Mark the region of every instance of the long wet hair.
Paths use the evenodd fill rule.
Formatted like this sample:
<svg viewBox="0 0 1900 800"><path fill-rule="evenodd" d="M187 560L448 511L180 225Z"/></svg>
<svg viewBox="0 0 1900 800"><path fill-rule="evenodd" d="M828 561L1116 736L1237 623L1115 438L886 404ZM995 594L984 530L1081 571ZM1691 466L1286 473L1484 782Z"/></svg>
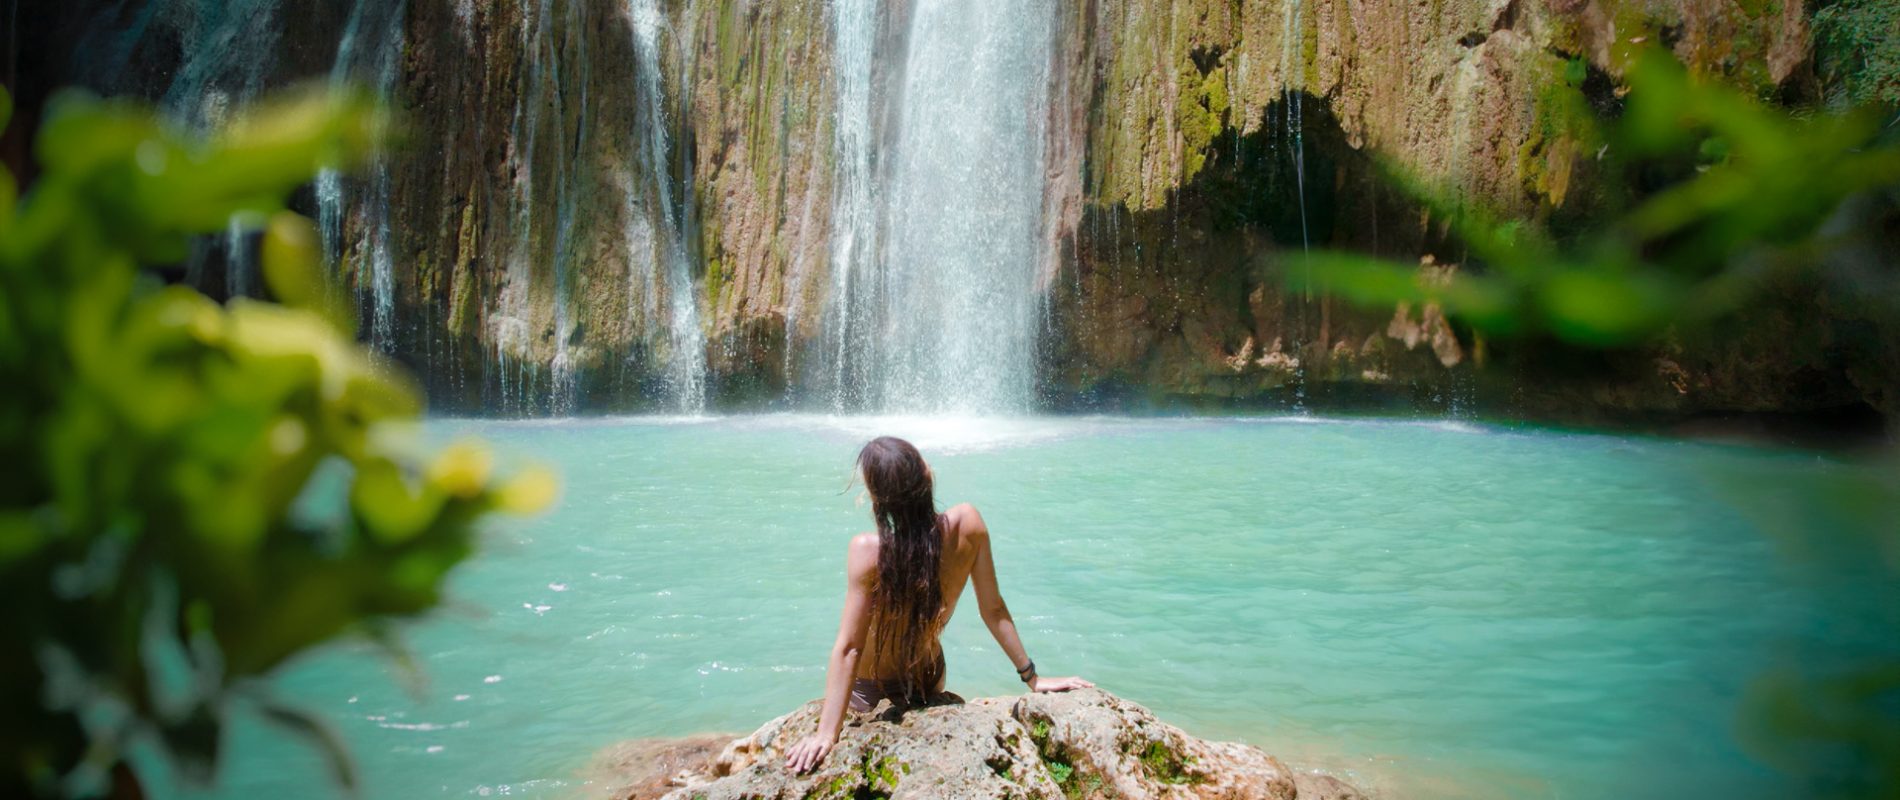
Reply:
<svg viewBox="0 0 1900 800"><path fill-rule="evenodd" d="M932 478L918 449L903 439L886 436L872 440L858 453L857 466L869 495L879 537L877 577L871 593L870 616L874 646L897 656L903 692L907 697L926 694L935 687L924 685L934 664L935 653L931 648L942 605L939 569L942 554L941 519L934 505Z"/></svg>

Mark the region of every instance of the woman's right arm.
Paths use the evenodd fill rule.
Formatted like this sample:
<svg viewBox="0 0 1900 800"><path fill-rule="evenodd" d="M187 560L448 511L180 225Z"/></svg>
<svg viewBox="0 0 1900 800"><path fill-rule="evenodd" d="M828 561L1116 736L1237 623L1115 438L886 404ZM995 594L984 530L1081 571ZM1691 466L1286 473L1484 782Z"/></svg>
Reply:
<svg viewBox="0 0 1900 800"><path fill-rule="evenodd" d="M875 535L865 534L852 539L847 558L847 591L838 632L828 664L826 688L818 729L787 750L786 768L802 774L820 764L838 740L850 690L868 633L870 593L875 577L878 544Z"/></svg>
<svg viewBox="0 0 1900 800"><path fill-rule="evenodd" d="M977 546L976 562L971 573L981 616L986 626L1020 674L1031 664L1022 644L1012 618L998 586L990 543L989 532L981 516L974 507L966 504L960 508L962 532ZM1092 687L1092 683L1078 677L1050 677L1034 676L1028 685L1032 691L1049 692Z"/></svg>

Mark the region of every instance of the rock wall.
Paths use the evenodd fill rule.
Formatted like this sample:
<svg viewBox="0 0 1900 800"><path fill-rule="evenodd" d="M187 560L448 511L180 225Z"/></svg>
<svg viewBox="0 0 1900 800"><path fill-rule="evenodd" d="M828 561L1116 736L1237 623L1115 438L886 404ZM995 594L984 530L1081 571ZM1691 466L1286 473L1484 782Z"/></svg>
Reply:
<svg viewBox="0 0 1900 800"><path fill-rule="evenodd" d="M671 152L648 158L648 126L659 127L672 143L687 126L676 103L682 47L645 60L637 51L634 5L558 0L495 0L476 4L412 3L395 103L414 129L404 147L392 156L398 316L407 321L391 350L427 375L432 401L440 407L522 414L656 402L666 360L704 356L669 352L667 293L695 289L669 282L665 267L671 247L696 253L677 208L669 216L652 186L678 186L671 196L689 199L690 179ZM361 290L363 262L371 256L360 235L345 252L341 271ZM364 204L355 204L352 228L362 230Z"/></svg>
<svg viewBox="0 0 1900 800"><path fill-rule="evenodd" d="M691 124L696 180L694 206L703 221L700 240L711 341L711 368L724 379L724 397L733 402L782 393L788 380L790 342L809 341L817 335L828 249L833 171L833 101L829 16L824 2L765 3L729 0L694 5L692 23L696 27Z"/></svg>
<svg viewBox="0 0 1900 800"><path fill-rule="evenodd" d="M1619 52L1647 41L1662 41L1702 74L1770 94L1802 79L1808 34L1801 4L1627 3L1604 0L1449 0L1407 4L1304 0L1277 3L1099 0L1074 6L1066 28L1068 106L1080 121L1066 128L1084 180L1063 203L1055 234L1066 241L1053 283L1054 336L1044 365L1058 395L1080 406L1273 404L1372 405L1430 409L1472 405L1524 414L1567 417L1700 410L1683 392L1663 391L1650 365L1596 376L1588 400L1522 390L1545 379L1515 367L1477 369L1483 344L1455 334L1435 308L1368 312L1289 285L1282 272L1285 256L1319 246L1421 261L1422 280L1451 269L1463 257L1424 210L1389 187L1373 154L1424 184L1461 193L1502 212L1539 219L1585 216L1598 209L1590 174L1595 155L1571 134L1564 117L1589 104L1611 104ZM1852 391L1799 400L1773 391L1756 397L1757 405L1855 402ZM1583 97L1559 78L1574 60L1591 73ZM1733 408L1737 392L1707 393L1708 408ZM1723 384L1712 364L1698 379Z"/></svg>
<svg viewBox="0 0 1900 800"><path fill-rule="evenodd" d="M1539 349L1478 341L1454 330L1434 308L1359 310L1284 280L1286 256L1316 247L1346 248L1419 262L1428 279L1464 261L1438 222L1381 176L1382 162L1510 213L1560 223L1600 211L1593 143L1577 140L1565 115L1615 106L1619 51L1660 41L1701 74L1778 98L1812 91L1805 5L1716 0L1443 0L1403 4L1340 0L1081 0L1058 5L1046 172L1042 404L1053 408L1176 405L1454 407L1577 419L1871 406L1890 416L1900 409L1885 343L1847 362L1841 337L1786 336L1804 320L1769 308L1712 340L1678 341L1614 357L1591 376L1553 375ZM517 414L783 404L824 321L835 166L830 2L634 0L406 0L391 96L410 129L383 173L344 179L338 269L373 324L378 302L394 307L389 331L367 323L365 335L421 372L439 409ZM25 120L49 84L71 82L157 99L213 45L197 2L162 0L141 8L96 1L27 10L26 24L50 30L47 49L21 56ZM260 70L266 84L367 76L336 66L356 15L388 4L343 0L296 6L257 0L279 26L300 25ZM880 61L901 62L909 3L885 4ZM1780 300L1812 308L1815 287L1787 286ZM1581 92L1558 77L1587 69ZM193 279L224 292L211 268Z"/></svg>
<svg viewBox="0 0 1900 800"><path fill-rule="evenodd" d="M395 162L404 166L395 189L406 258L399 298L416 337L394 348L431 377L431 398L440 406L522 413L665 407L669 366L697 359L714 375L714 400L782 391L787 324L817 286L798 279L820 265L828 227L830 103L825 5L818 2L601 3L572 0L500 0L458 6L419 5L411 15L400 104L421 129ZM657 60L636 53L640 24L656 25ZM685 259L685 282L667 273L671 258ZM685 294L692 318L678 314L674 294ZM698 337L671 335L696 325Z"/></svg>

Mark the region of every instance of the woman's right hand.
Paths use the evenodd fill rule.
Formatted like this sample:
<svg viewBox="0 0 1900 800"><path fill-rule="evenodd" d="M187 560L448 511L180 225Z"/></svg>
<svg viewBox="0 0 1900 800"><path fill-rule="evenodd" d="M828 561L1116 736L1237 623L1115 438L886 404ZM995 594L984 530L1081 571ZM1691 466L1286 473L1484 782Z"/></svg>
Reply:
<svg viewBox="0 0 1900 800"><path fill-rule="evenodd" d="M786 768L796 774L802 774L820 765L836 742L836 737L828 737L818 733L813 733L796 744L787 752Z"/></svg>
<svg viewBox="0 0 1900 800"><path fill-rule="evenodd" d="M1037 676L1031 686L1032 692L1062 692L1084 688L1094 688L1094 683L1078 677L1051 677Z"/></svg>

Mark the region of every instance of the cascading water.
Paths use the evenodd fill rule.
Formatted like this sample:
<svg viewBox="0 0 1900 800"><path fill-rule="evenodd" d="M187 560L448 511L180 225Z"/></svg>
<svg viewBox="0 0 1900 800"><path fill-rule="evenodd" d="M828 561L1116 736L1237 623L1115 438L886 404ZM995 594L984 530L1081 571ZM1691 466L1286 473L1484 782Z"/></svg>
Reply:
<svg viewBox="0 0 1900 800"><path fill-rule="evenodd" d="M532 209L534 198L534 157L543 89L524 66L522 88L514 106L508 141L510 146L508 160L513 175L508 207L515 231L504 264L504 279L495 300L495 312L490 318L490 345L499 396L495 404L504 415L524 414L532 409L528 398L532 375L527 367L532 250L530 232L533 226ZM529 55L529 63L539 56L537 48L538 24L541 20L541 4L525 2L520 5L521 52Z"/></svg>
<svg viewBox="0 0 1900 800"><path fill-rule="evenodd" d="M489 319L502 413L527 414L543 409L560 415L575 411L577 382L569 346L574 330L569 298L577 198L573 195L575 158L586 137L585 80L581 84L576 131L568 131L568 98L563 89L564 54L552 0L538 0L521 5L522 87L516 101L509 139L514 181L510 199L513 243L505 259L505 280L496 301L496 313ZM548 265L554 350L550 357L545 396L540 394L530 363L535 316L536 263ZM571 4L562 25L576 40L570 43L584 55L586 26L576 22L579 6ZM544 230L536 220L536 206L550 195L555 206L552 230ZM550 165L548 192L542 193L536 164ZM545 252L538 245L544 241L552 246Z"/></svg>
<svg viewBox="0 0 1900 800"><path fill-rule="evenodd" d="M660 50L667 31L665 19L655 0L629 0L628 13L632 24L639 99L639 175L629 193L629 297L642 302L641 318L647 320L650 332L656 322L664 327L662 401L677 411L690 414L704 409L707 371L705 334L701 326L697 292L693 284L684 211L677 201L672 175L673 150Z"/></svg>
<svg viewBox="0 0 1900 800"><path fill-rule="evenodd" d="M393 231L391 227L391 168L389 156L378 152L370 165L367 185L354 192L334 168L320 171L315 184L321 240L327 258L339 267L353 260L356 266L355 288L358 308L368 311L367 337L372 347L389 354L396 349ZM330 77L333 86L358 85L375 91L378 102L387 102L395 88L401 57L406 1L358 0L347 22ZM358 214L360 237L354 242L345 242L346 221L352 213Z"/></svg>
<svg viewBox="0 0 1900 800"><path fill-rule="evenodd" d="M253 294L249 279L252 257L249 246L249 235L254 226L240 215L234 215L228 224L225 236L226 290L229 297L245 297Z"/></svg>
<svg viewBox="0 0 1900 800"><path fill-rule="evenodd" d="M557 140L560 148L555 171L556 222L553 267L553 297L555 352L550 365L551 385L549 407L557 415L570 415L576 410L578 385L570 344L575 328L572 306L573 278L578 268L575 263L576 237L580 199L577 195L581 184L575 174L579 167L579 154L586 151L592 133L588 121L590 106L588 93L590 62L588 52L587 27L580 18L581 4L568 4L566 25L574 53L575 84L578 88L578 102L575 106L575 136L565 134L566 113L556 119L563 133ZM544 56L551 84L557 90L568 85L563 79L564 60L551 35L541 38L551 50Z"/></svg>
<svg viewBox="0 0 1900 800"><path fill-rule="evenodd" d="M996 413L1028 410L1033 393L1045 145L1054 4L1049 0L921 0L913 9L886 164L871 164L869 136L839 152L851 177L877 175L882 190L851 185L836 198L833 290L827 302L833 378L840 407L906 412ZM839 6L834 17L844 65L864 54L867 8ZM870 128L845 132L869 104L869 77L840 74L840 136L859 136ZM863 215L855 204L871 206L876 213Z"/></svg>
<svg viewBox="0 0 1900 800"><path fill-rule="evenodd" d="M827 365L820 379L826 382L822 390L834 410L848 410L866 405L862 394L869 381L868 359L852 356L871 353L876 287L867 283L878 277L872 265L875 253L876 189L872 155L874 143L872 80L878 25L879 0L832 0L834 80L836 109L833 142L835 150L829 295L832 308L827 315L817 362Z"/></svg>

